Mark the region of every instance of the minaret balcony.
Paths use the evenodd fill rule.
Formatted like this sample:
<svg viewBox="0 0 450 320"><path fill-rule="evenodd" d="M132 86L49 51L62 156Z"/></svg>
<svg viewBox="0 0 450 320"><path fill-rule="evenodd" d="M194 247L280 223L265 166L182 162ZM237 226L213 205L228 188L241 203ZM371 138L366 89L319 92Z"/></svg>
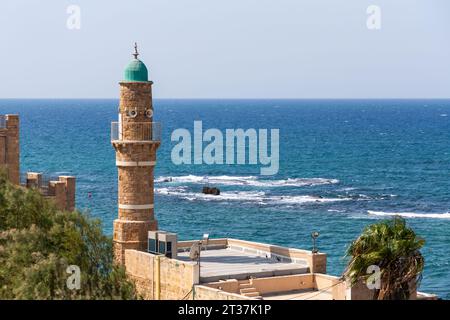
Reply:
<svg viewBox="0 0 450 320"><path fill-rule="evenodd" d="M119 142L128 143L160 143L162 130L161 129L161 123L157 122L111 122L111 141L115 143L121 143Z"/></svg>

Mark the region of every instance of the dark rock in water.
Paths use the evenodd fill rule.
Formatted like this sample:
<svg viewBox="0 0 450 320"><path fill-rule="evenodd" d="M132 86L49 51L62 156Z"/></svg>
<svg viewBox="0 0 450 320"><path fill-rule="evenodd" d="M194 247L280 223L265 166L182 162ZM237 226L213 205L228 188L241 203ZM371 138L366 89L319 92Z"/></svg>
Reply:
<svg viewBox="0 0 450 320"><path fill-rule="evenodd" d="M220 190L218 188L214 187L209 187L205 186L204 188L203 186L202 193L204 194L217 195L215 196L220 195Z"/></svg>

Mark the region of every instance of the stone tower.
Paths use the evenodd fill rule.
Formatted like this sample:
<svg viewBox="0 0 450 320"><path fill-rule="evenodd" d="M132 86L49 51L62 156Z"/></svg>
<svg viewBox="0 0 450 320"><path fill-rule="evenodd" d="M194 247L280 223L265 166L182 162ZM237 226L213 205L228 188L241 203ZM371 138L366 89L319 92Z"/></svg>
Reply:
<svg viewBox="0 0 450 320"><path fill-rule="evenodd" d="M154 167L156 163L156 151L160 144L160 137L161 129L158 123L153 123L152 82L148 80L148 71L143 62L138 59L137 45L135 45L134 58L125 69L124 79L120 84L120 100L118 122L112 122L112 143L116 152L116 165L118 169L118 218L114 222L114 251L116 262L124 264L124 250L128 249L147 250L147 243L148 231L158 230L157 222L154 216Z"/></svg>
<svg viewBox="0 0 450 320"><path fill-rule="evenodd" d="M13 184L20 185L20 174L19 163L20 159L19 134L19 115L0 115L0 167L4 168L9 179Z"/></svg>

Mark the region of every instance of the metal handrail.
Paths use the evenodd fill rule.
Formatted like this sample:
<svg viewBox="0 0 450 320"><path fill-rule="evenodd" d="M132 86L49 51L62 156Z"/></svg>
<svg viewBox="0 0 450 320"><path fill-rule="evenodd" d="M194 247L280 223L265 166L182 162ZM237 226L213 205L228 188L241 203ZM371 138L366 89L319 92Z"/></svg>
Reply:
<svg viewBox="0 0 450 320"><path fill-rule="evenodd" d="M117 122L111 122L111 141L150 141L161 142L161 123L157 122L125 122L121 123Z"/></svg>

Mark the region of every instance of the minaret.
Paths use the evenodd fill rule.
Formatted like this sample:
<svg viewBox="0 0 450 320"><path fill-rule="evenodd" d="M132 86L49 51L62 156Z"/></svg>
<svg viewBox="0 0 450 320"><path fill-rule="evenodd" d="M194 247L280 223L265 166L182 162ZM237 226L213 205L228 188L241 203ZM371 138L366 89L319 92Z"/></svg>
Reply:
<svg viewBox="0 0 450 320"><path fill-rule="evenodd" d="M148 81L148 72L144 63L138 59L139 54L135 43L134 58L125 69L124 79L120 84L120 101L118 122L112 122L112 143L116 151L116 165L118 169L118 218L114 222L114 234L113 238L115 259L120 264L124 264L124 249L147 250L147 243L148 231L157 230L157 222L154 216L154 167L156 163L156 151L160 144L160 125L153 122L152 87L153 82Z"/></svg>

